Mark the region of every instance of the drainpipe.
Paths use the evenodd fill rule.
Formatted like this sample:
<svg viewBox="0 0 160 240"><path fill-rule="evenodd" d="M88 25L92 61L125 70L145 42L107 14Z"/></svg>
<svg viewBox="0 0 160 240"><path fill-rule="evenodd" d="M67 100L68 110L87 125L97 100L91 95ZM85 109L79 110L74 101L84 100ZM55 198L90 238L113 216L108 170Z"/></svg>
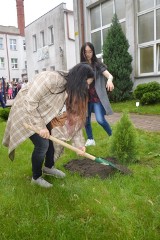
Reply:
<svg viewBox="0 0 160 240"><path fill-rule="evenodd" d="M80 17L81 31L81 45L83 45L85 41L84 34L84 20L83 5L83 0L80 0Z"/></svg>
<svg viewBox="0 0 160 240"><path fill-rule="evenodd" d="M76 63L79 63L80 61L80 35L79 30L80 32L79 25L79 17L78 4L79 0L74 0L73 3L74 19L74 28L75 34L74 32L75 36L75 47L76 59Z"/></svg>
<svg viewBox="0 0 160 240"><path fill-rule="evenodd" d="M73 10L75 14L74 15L74 22L75 38L75 45L76 51L75 49L76 55L76 63L79 63L80 61L80 49L85 40L84 35L84 24L83 7L83 0L74 0L73 3Z"/></svg>
<svg viewBox="0 0 160 240"><path fill-rule="evenodd" d="M10 68L9 59L8 48L7 35L5 33L6 45L6 49L7 57L8 71L9 83L10 81Z"/></svg>

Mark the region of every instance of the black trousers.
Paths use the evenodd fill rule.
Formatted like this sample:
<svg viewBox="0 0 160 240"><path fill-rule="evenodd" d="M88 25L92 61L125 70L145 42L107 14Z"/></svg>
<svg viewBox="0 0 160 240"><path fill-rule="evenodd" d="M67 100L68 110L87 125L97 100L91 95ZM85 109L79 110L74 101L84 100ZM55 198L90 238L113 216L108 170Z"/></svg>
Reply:
<svg viewBox="0 0 160 240"><path fill-rule="evenodd" d="M30 139L34 145L34 149L32 153L32 159L31 157L32 163L32 168L33 178L35 179L39 178L42 174L42 170L43 162L46 167L51 168L54 166L54 148L53 143L51 140L40 137L39 135L35 133L35 134L30 137Z"/></svg>

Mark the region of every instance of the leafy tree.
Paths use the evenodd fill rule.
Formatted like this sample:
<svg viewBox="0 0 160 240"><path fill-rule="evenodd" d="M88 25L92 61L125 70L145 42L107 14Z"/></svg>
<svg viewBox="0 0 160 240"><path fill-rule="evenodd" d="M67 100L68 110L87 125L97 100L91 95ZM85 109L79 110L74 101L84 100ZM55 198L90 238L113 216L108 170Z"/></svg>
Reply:
<svg viewBox="0 0 160 240"><path fill-rule="evenodd" d="M113 81L115 88L113 92L108 94L110 95L109 96L110 100L116 102L125 100L130 99L131 95L131 91L133 86L133 83L130 77L132 71L132 67L131 63L132 61L132 57L128 52L129 44L124 33L123 32L120 24L116 14L113 17L111 26L109 30L108 31L103 47L103 56L104 62L107 66L114 78Z"/></svg>

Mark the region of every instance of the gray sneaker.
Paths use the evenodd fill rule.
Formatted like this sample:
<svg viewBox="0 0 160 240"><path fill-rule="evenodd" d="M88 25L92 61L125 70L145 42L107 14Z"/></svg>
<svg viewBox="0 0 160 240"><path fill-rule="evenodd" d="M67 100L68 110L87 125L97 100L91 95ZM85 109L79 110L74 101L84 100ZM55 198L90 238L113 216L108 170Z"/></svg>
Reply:
<svg viewBox="0 0 160 240"><path fill-rule="evenodd" d="M56 177L59 178L63 178L67 175L65 173L60 170L59 170L55 168L54 167L50 168L44 166L43 169L43 173L47 175L51 175Z"/></svg>
<svg viewBox="0 0 160 240"><path fill-rule="evenodd" d="M37 178L36 180L32 178L31 183L34 184L38 185L45 188L49 188L53 186L53 185L48 182L41 177Z"/></svg>

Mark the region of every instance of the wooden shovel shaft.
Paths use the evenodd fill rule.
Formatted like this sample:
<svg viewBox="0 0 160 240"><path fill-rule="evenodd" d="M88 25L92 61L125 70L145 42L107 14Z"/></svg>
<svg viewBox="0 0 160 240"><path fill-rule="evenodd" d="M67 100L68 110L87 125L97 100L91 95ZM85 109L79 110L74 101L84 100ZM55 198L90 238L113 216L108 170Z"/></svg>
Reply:
<svg viewBox="0 0 160 240"><path fill-rule="evenodd" d="M77 153L78 154L82 154L83 156L92 160L95 160L96 158L96 157L81 150L65 142L54 137L50 135L49 139L54 142L56 142L56 143L61 145ZM25 128L30 130L38 134L39 134L39 130L37 129L33 126L28 125L28 124L25 123L23 124Z"/></svg>
<svg viewBox="0 0 160 240"><path fill-rule="evenodd" d="M114 164L111 162L110 161L99 158L97 158L94 156L85 152L84 152L81 150L65 142L54 137L50 135L49 139L54 142L56 142L56 143L61 145L77 153L78 154L80 154L85 157L89 159L93 160L98 163L104 164L105 165L109 165L115 168L121 172L127 174L132 174L132 172L128 169L125 167L115 164ZM28 125L28 124L25 123L23 124L25 128L30 130L38 134L39 134L39 130L38 130L33 126Z"/></svg>

